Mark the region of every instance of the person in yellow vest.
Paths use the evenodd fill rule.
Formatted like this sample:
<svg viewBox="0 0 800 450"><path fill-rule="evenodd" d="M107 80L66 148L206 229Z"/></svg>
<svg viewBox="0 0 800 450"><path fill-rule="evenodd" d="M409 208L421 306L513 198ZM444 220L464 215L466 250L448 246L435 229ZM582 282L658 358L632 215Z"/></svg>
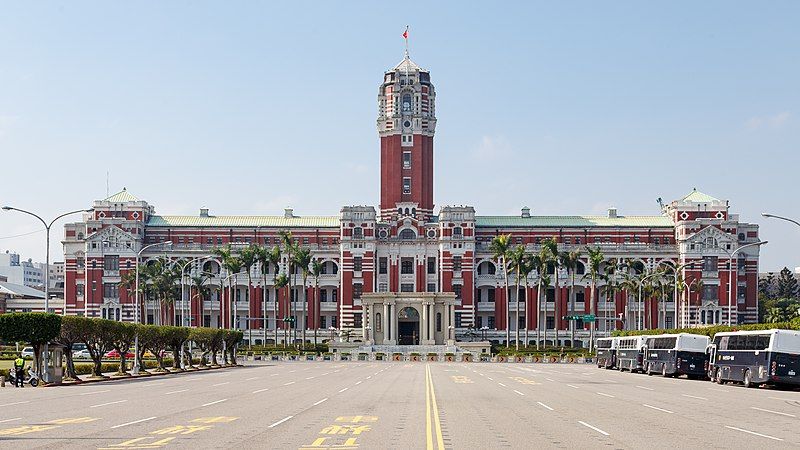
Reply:
<svg viewBox="0 0 800 450"><path fill-rule="evenodd" d="M25 361L20 354L14 361L15 377L15 387L24 387L24 371Z"/></svg>

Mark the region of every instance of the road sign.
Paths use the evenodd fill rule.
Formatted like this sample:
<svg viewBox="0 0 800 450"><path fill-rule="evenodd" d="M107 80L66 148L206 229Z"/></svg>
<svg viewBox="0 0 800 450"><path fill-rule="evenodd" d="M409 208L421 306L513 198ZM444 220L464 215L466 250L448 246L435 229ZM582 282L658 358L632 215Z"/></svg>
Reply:
<svg viewBox="0 0 800 450"><path fill-rule="evenodd" d="M589 315L584 315L581 317L583 321L594 321L596 320L596 316L592 314L587 314Z"/></svg>

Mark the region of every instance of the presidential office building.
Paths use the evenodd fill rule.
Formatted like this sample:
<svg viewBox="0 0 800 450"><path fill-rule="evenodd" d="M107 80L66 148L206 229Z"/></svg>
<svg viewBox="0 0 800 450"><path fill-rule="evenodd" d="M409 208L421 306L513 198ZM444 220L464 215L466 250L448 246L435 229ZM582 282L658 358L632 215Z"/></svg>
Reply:
<svg viewBox="0 0 800 450"><path fill-rule="evenodd" d="M599 336L616 329L631 329L641 322L645 328L719 324L757 321L758 245L737 251L740 246L759 241L758 225L740 222L727 201L693 190L678 200L663 204L652 216L625 215L612 208L603 216L538 216L525 207L516 216L480 216L472 206L434 206L434 139L436 127L436 92L429 73L406 56L399 64L384 73L378 91L377 129L380 142L380 206L345 206L332 216L306 216L287 208L281 216L219 216L204 207L197 215L161 215L153 205L125 190L95 202L80 222L67 224L63 241L66 263L66 313L128 321L135 319L133 294L119 287L121 277L134 269L138 252L146 246L171 241L171 249L156 245L142 251L142 262L165 255L175 260L211 256L194 264L188 271L214 273L208 284L212 293L202 300L188 285L174 309L177 323L249 330L256 343L273 339L275 328L282 329L289 314L286 289L274 289L273 275L287 270L285 263L267 269L264 278L259 267L252 267L253 287L248 287L245 273L231 278L211 251L229 244L234 252L251 244L280 245L279 233L289 229L297 244L307 247L324 268L316 289L311 278L303 287L301 274L292 274L296 311L304 310L299 303L307 298L306 317L296 317L296 326L333 334L332 329L349 329L353 341L379 345L442 345L462 338L469 328L481 330L482 338L504 342L506 328L528 330L531 344L538 326L552 345L555 331L577 327L574 345L587 345L590 324L562 317L596 312ZM534 271L522 284L520 302L508 302L503 287L503 271L488 249L493 237L510 233L513 245L526 245L528 252L538 252L546 238L554 238L560 251L582 251L583 260L575 270L573 296L569 296L572 275L559 269L558 287L552 282L542 297L541 314L536 307L538 274ZM585 246L600 247L607 261L626 261L633 270L650 272L665 264L679 266L685 284L679 292L678 312L671 295L659 303L650 298L638 303L635 292L607 292L600 280L592 309ZM159 305L144 301L141 319L149 324L159 320ZM558 345L570 345L571 333L560 333ZM229 292L227 279L238 280L233 292Z"/></svg>

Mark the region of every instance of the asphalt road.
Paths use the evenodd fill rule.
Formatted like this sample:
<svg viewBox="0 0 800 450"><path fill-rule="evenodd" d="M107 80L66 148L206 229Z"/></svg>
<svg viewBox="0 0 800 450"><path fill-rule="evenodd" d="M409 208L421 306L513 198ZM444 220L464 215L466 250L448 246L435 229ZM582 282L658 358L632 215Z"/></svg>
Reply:
<svg viewBox="0 0 800 450"><path fill-rule="evenodd" d="M177 376L50 388L0 389L0 448L162 449L179 448L373 449L510 448L709 448L800 447L800 392L771 389L747 389L737 386L607 371L588 365L546 365L469 363L331 362L262 363L223 371L189 373Z"/></svg>

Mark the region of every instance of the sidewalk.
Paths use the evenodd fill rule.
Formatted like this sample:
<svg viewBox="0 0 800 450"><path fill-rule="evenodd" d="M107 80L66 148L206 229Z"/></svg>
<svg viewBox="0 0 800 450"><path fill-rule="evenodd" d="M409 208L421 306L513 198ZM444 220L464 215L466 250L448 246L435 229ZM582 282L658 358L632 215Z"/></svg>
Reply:
<svg viewBox="0 0 800 450"><path fill-rule="evenodd" d="M229 369L242 367L241 362L237 365L232 365L212 367L208 366L201 368L194 366L190 369L174 371L167 367L167 372L155 372L154 369L150 369L146 372L140 371L139 375L135 376L129 371L127 376L118 376L116 371L102 373L105 378L92 378L92 374L78 375L78 380L65 380L59 385L47 385L48 387L57 386L66 386L90 383L130 380L136 379L186 375L201 372Z"/></svg>

